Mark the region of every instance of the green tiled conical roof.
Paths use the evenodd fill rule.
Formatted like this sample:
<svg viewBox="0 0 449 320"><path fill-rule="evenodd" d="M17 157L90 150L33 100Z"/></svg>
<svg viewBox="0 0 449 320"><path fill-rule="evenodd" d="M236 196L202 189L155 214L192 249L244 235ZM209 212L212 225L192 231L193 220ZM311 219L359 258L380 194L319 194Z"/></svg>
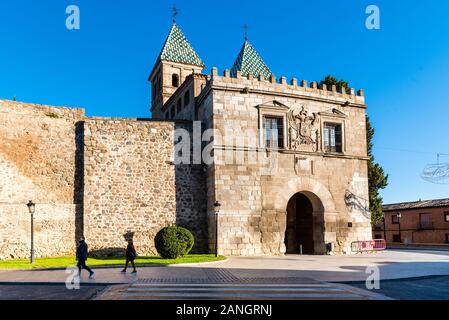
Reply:
<svg viewBox="0 0 449 320"><path fill-rule="evenodd" d="M160 54L157 61L163 60L173 62L193 65L197 66L204 67L204 64L176 23L174 23L167 38Z"/></svg>
<svg viewBox="0 0 449 320"><path fill-rule="evenodd" d="M239 70L243 76L246 76L251 73L254 77L258 77L260 75L267 79L273 74L254 48L249 42L246 38L244 44L231 70L231 76L235 77Z"/></svg>

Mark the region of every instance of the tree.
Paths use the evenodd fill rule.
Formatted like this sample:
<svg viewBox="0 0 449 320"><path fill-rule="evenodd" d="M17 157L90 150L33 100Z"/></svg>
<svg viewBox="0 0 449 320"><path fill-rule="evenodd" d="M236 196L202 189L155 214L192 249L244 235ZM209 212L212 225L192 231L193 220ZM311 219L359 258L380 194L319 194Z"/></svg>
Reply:
<svg viewBox="0 0 449 320"><path fill-rule="evenodd" d="M367 114L366 116L367 145L369 158L368 165L368 173L369 193L369 197L371 216L372 224L376 224L380 222L382 218L383 214L382 207L383 200L379 193L380 190L386 188L388 184L388 175L386 175L382 167L376 162L372 151L373 147L373 138L376 130L372 127L369 116Z"/></svg>
<svg viewBox="0 0 449 320"><path fill-rule="evenodd" d="M327 89L330 89L332 85L334 85L338 88L340 88L344 87L348 93L349 88L350 90L349 83L345 80L339 80L336 78L330 75L328 75L321 81L320 81L319 85L325 84L327 87Z"/></svg>
<svg viewBox="0 0 449 320"><path fill-rule="evenodd" d="M375 130L372 126L368 115L366 115L367 151L369 159L368 162L368 173L369 195L369 207L371 214L371 220L372 224L376 224L380 222L383 216L382 207L383 200L379 192L382 189L386 188L388 184L388 175L386 175L383 169L375 160L373 153L373 141ZM333 85L346 88L347 91L350 87L348 82L344 80L339 80L333 76L327 75L319 84L325 84L329 88Z"/></svg>

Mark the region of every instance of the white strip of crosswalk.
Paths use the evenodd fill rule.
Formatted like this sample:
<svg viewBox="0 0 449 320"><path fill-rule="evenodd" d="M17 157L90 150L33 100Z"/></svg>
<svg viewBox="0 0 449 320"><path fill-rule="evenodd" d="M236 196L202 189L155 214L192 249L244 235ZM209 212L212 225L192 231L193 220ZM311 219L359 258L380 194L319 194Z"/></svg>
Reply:
<svg viewBox="0 0 449 320"><path fill-rule="evenodd" d="M364 297L348 291L343 290L335 286L324 284L134 284L125 292L125 298L135 300L156 300L160 299L167 300L202 299L222 300L229 299L363 299Z"/></svg>

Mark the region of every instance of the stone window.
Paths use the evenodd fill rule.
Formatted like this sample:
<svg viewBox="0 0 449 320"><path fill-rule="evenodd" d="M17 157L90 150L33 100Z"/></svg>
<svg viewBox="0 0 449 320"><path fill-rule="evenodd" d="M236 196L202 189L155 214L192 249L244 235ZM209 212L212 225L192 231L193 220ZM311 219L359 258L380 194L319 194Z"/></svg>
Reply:
<svg viewBox="0 0 449 320"><path fill-rule="evenodd" d="M444 212L444 220L445 222L449 222L449 212Z"/></svg>
<svg viewBox="0 0 449 320"><path fill-rule="evenodd" d="M341 153L342 151L342 125L337 123L324 123L323 133L324 147L324 151L326 152Z"/></svg>
<svg viewBox="0 0 449 320"><path fill-rule="evenodd" d="M177 113L180 113L181 111L182 106L182 102L181 99L178 99L177 104Z"/></svg>
<svg viewBox="0 0 449 320"><path fill-rule="evenodd" d="M284 148L284 133L283 122L284 122L282 117L268 116L264 116L263 119L264 138L265 142L265 147L269 148L280 149Z"/></svg>
<svg viewBox="0 0 449 320"><path fill-rule="evenodd" d="M179 75L177 74L172 74L172 86L175 87L179 87Z"/></svg>
<svg viewBox="0 0 449 320"><path fill-rule="evenodd" d="M185 92L184 97L184 106L188 106L190 103L190 90L189 90Z"/></svg>

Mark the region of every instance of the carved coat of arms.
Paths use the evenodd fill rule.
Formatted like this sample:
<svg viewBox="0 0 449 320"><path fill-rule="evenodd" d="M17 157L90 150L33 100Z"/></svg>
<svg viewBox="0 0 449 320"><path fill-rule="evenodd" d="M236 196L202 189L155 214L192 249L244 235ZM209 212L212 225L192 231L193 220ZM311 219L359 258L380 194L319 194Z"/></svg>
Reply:
<svg viewBox="0 0 449 320"><path fill-rule="evenodd" d="M303 105L299 113L295 113L295 110L290 110L288 114L290 147L292 150L301 151L310 151L314 152L319 151L320 132L319 125L319 119L318 114L314 113L309 117L308 112Z"/></svg>

